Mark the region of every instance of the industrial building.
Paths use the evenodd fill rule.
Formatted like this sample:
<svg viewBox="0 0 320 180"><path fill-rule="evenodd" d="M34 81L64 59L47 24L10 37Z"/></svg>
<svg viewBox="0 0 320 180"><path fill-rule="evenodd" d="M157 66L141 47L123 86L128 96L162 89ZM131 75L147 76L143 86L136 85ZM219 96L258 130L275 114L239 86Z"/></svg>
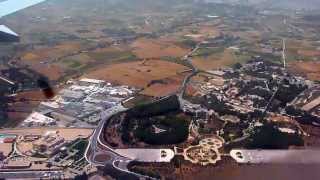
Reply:
<svg viewBox="0 0 320 180"><path fill-rule="evenodd" d="M25 126L64 126L91 127L97 124L101 120L100 114L102 111L113 107L120 103L124 100L133 95L136 89L125 86L114 86L110 83L100 80L84 78L79 80L71 80L67 82L68 86L59 92L57 96L51 101L40 103L39 107L20 125Z"/></svg>
<svg viewBox="0 0 320 180"><path fill-rule="evenodd" d="M52 131L47 131L41 138L37 140L32 143L33 149L34 152L39 154L48 155L48 156L53 154L57 152L63 146L67 143L64 138L59 135L58 132Z"/></svg>

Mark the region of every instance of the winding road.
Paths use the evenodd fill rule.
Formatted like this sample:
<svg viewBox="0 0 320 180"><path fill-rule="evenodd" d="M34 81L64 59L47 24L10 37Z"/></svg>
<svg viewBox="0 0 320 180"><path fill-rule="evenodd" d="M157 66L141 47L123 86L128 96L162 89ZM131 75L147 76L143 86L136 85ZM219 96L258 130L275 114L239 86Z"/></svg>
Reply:
<svg viewBox="0 0 320 180"><path fill-rule="evenodd" d="M108 124L111 117L121 112L128 110L120 104L118 105L108 109L101 113L101 119L98 125L90 139L89 144L86 150L85 155L86 160L90 163L95 166L104 166L107 164L112 165L116 169L122 172L128 173L136 176L139 178L149 178L153 179L153 178L132 172L127 169L127 165L134 159L127 158L119 154L112 148L102 142L100 138L104 127ZM193 66L191 57L194 52L198 50L201 43L199 43L196 47L192 49L189 53L182 58L182 60L187 62L190 66L192 70L192 73L186 76L183 81L178 91L172 94L175 95L177 94L181 108L187 102L183 98L187 85L192 77L196 75L200 71L195 67ZM155 103L164 100L172 95L171 94L151 103ZM106 159L102 158L100 162L98 156L108 157Z"/></svg>

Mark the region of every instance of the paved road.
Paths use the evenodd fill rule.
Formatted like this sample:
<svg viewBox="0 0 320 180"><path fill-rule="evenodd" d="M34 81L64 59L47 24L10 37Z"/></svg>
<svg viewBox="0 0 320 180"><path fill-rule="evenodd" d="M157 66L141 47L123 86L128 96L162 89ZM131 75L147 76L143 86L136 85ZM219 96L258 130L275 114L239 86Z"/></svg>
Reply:
<svg viewBox="0 0 320 180"><path fill-rule="evenodd" d="M109 121L111 117L121 112L128 110L120 104L116 106L105 111L101 113L101 120L89 141L89 144L85 154L85 157L87 161L96 166L103 166L107 164L112 164L112 166L120 171L128 173L133 174L141 178L151 178L145 176L128 171L127 167L128 163L133 160L119 154L113 149L102 142L100 138L104 127ZM188 62L192 68L192 72L190 75L186 76L182 84L180 89L176 92L165 97L159 100L152 102L155 103L164 100L173 95L178 95L181 107L186 103L183 97L188 83L192 77L198 73L198 69L193 66L191 56L199 47L200 43L196 47L185 56L182 59ZM95 157L99 155L109 156L109 159L106 161L98 161Z"/></svg>

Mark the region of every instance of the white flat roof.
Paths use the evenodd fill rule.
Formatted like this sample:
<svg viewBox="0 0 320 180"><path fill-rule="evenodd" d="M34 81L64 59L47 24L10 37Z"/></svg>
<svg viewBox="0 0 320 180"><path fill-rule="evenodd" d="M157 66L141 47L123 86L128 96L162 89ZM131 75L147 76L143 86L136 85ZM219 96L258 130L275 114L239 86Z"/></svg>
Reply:
<svg viewBox="0 0 320 180"><path fill-rule="evenodd" d="M50 123L55 121L55 120L42 114L37 112L33 112L32 114L27 117L28 118L23 121L26 123L32 122L37 123Z"/></svg>
<svg viewBox="0 0 320 180"><path fill-rule="evenodd" d="M103 83L106 81L94 79L84 78L79 80L81 81L79 82L85 82L97 84Z"/></svg>
<svg viewBox="0 0 320 180"><path fill-rule="evenodd" d="M4 25L0 25L0 32L2 32L15 36L20 36L14 32L6 26Z"/></svg>

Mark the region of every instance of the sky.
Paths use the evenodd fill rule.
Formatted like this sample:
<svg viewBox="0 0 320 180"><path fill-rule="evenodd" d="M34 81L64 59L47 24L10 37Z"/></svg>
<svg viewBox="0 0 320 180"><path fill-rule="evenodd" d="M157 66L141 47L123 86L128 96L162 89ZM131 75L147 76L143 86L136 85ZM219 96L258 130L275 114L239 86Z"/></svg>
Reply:
<svg viewBox="0 0 320 180"><path fill-rule="evenodd" d="M23 9L37 4L43 2L47 0L5 0L7 1L0 2L0 18L7 15L11 14Z"/></svg>

